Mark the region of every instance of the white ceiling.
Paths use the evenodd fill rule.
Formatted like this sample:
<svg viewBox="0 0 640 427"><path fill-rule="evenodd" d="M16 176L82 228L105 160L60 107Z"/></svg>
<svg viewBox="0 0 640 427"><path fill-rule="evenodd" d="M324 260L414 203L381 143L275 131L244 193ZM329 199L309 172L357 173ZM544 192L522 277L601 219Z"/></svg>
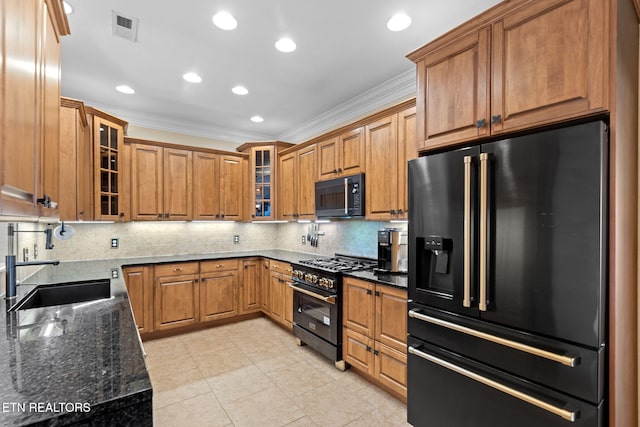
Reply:
<svg viewBox="0 0 640 427"><path fill-rule="evenodd" d="M69 18L71 35L62 39L62 95L83 100L88 104L117 115L134 125L238 143L250 140L271 139L300 142L318 134L342 120L342 124L353 119L359 108L374 109L406 99L415 93L414 65L405 55L500 1L494 0L326 0L320 1L298 0L66 0L75 9ZM139 19L137 43L112 35L112 10ZM212 24L212 14L225 9L237 18L239 25L235 31L222 31ZM411 16L412 24L406 31L394 33L386 30L386 20L400 10ZM297 51L287 54L275 51L274 42L282 36L290 36L297 44ZM188 71L198 72L204 80L198 84L186 83L181 76ZM137 90L133 96L115 92L115 85L126 84ZM249 95L237 96L230 89L239 84L248 88ZM256 125L248 119L258 114L266 120Z"/></svg>

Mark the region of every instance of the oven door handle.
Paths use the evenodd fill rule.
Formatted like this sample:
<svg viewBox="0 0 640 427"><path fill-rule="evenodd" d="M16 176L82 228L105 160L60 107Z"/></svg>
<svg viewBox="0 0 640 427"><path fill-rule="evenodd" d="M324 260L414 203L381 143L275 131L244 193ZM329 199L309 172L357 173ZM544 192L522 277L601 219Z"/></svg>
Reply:
<svg viewBox="0 0 640 427"><path fill-rule="evenodd" d="M287 282L287 285L294 290L315 298L321 300L330 304L335 304L336 296L330 296L326 297L320 294L306 290L297 286L295 286L295 284L291 282Z"/></svg>

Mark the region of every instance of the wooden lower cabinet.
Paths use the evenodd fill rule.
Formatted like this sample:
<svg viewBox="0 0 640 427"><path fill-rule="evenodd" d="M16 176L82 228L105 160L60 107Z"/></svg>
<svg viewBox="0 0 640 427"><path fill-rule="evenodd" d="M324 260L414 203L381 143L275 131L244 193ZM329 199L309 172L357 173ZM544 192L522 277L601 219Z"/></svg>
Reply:
<svg viewBox="0 0 640 427"><path fill-rule="evenodd" d="M261 310L261 285L262 287L261 277L263 262L261 259L248 259L243 261L242 276L240 284L240 313L242 314L254 312Z"/></svg>
<svg viewBox="0 0 640 427"><path fill-rule="evenodd" d="M147 333L152 332L154 328L153 321L153 300L153 266L135 266L133 267L127 267L123 269L123 273L131 306L136 324L140 333Z"/></svg>
<svg viewBox="0 0 640 427"><path fill-rule="evenodd" d="M271 275L270 298L270 314L273 319L281 323L284 323L284 309L285 301L284 303L285 296L284 289L286 285L285 282L280 273L272 272Z"/></svg>
<svg viewBox="0 0 640 427"><path fill-rule="evenodd" d="M406 290L349 277L345 277L343 283L343 359L354 368L368 375L380 384L402 397L406 397L406 368L407 358L406 349L407 327L407 294Z"/></svg>
<svg viewBox="0 0 640 427"><path fill-rule="evenodd" d="M199 320L199 287L197 274L182 275L163 277L155 277L155 291L154 310L155 318L154 326L157 331L181 327L197 323Z"/></svg>
<svg viewBox="0 0 640 427"><path fill-rule="evenodd" d="M239 312L238 309L238 272L237 271L224 271L212 273L201 274L199 279L200 299L200 321L205 321L222 319L237 316Z"/></svg>
<svg viewBox="0 0 640 427"><path fill-rule="evenodd" d="M260 283L261 297L261 309L263 313L269 315L270 313L270 291L271 283L270 264L269 260L263 260L261 267Z"/></svg>
<svg viewBox="0 0 640 427"><path fill-rule="evenodd" d="M267 315L277 322L286 327L292 327L293 323L293 290L287 285L291 280L291 274L293 270L290 264L274 260L269 261L269 279L268 291L269 305L268 310L263 309Z"/></svg>

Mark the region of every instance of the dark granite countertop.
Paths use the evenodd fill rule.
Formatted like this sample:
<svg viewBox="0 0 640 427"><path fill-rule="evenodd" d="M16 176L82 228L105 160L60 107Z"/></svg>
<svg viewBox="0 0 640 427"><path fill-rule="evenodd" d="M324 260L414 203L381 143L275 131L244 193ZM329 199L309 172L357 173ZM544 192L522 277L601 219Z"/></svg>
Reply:
<svg viewBox="0 0 640 427"><path fill-rule="evenodd" d="M119 424L151 425L151 412L152 390L121 270L126 266L232 258L265 257L286 262L293 262L318 256L310 253L277 250L258 250L188 255L159 256L87 261L61 262L59 266L46 266L20 284L16 301L5 301L5 315L0 323L4 323L5 339L0 341L0 399L2 403L0 418L0 425L58 425L70 423L87 423L110 424L117 418ZM9 312L8 308L38 285L102 279L109 279L113 270L117 270L119 277L111 280L111 298L94 301ZM371 272L353 272L351 276L388 285L406 288L406 276L390 275L376 275ZM149 418L141 424L139 411L144 411Z"/></svg>
<svg viewBox="0 0 640 427"><path fill-rule="evenodd" d="M395 287L400 288L407 289L408 277L406 274L388 274L376 273L369 271L358 271L354 272L346 273L346 275L360 279Z"/></svg>

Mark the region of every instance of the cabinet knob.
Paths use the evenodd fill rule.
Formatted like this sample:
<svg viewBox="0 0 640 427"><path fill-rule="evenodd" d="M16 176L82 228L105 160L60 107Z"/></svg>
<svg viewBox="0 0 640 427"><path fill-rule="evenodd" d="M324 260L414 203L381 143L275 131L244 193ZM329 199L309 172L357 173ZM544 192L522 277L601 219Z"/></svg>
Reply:
<svg viewBox="0 0 640 427"><path fill-rule="evenodd" d="M160 213L158 213L157 217L160 218L162 218L163 215Z"/></svg>
<svg viewBox="0 0 640 427"><path fill-rule="evenodd" d="M492 115L491 120L491 124L497 124L501 122L501 114L497 114L499 115Z"/></svg>
<svg viewBox="0 0 640 427"><path fill-rule="evenodd" d="M215 218L219 218L220 216L221 215L217 214L216 213Z"/></svg>
<svg viewBox="0 0 640 427"><path fill-rule="evenodd" d="M402 215L403 214L403 210L402 209L398 209L397 211L398 215Z"/></svg>
<svg viewBox="0 0 640 427"><path fill-rule="evenodd" d="M337 171L339 170L335 169L331 172L335 174L339 172Z"/></svg>
<svg viewBox="0 0 640 427"><path fill-rule="evenodd" d="M342 168L338 168L338 173L342 173Z"/></svg>
<svg viewBox="0 0 640 427"><path fill-rule="evenodd" d="M366 293L367 295L371 295L372 294L372 290L371 289L367 289Z"/></svg>
<svg viewBox="0 0 640 427"><path fill-rule="evenodd" d="M486 127L486 119L480 119L476 121L476 126L477 128L481 128Z"/></svg>
<svg viewBox="0 0 640 427"><path fill-rule="evenodd" d="M224 212L222 215L221 213L221 218L224 218L225 216Z"/></svg>
<svg viewBox="0 0 640 427"><path fill-rule="evenodd" d="M390 212L391 215L395 215L396 211L393 209L391 209Z"/></svg>
<svg viewBox="0 0 640 427"><path fill-rule="evenodd" d="M80 211L78 213L80 216L84 216L85 212L86 211Z"/></svg>
<svg viewBox="0 0 640 427"><path fill-rule="evenodd" d="M169 213L165 213L164 217L168 219L170 216L170 214Z"/></svg>

